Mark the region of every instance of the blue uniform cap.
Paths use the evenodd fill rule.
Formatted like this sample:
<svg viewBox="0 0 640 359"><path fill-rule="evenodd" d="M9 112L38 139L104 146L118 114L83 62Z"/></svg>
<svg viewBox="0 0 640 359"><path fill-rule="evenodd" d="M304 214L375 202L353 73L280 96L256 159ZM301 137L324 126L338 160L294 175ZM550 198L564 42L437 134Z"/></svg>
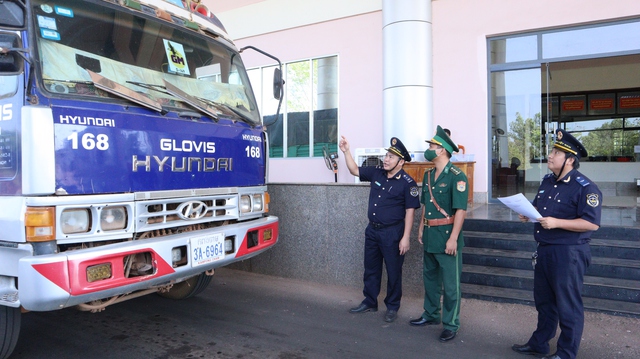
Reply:
<svg viewBox="0 0 640 359"><path fill-rule="evenodd" d="M392 137L390 141L391 146L388 148L386 150L402 158L405 162L409 162L411 161L411 157L405 146L403 144L397 137Z"/></svg>
<svg viewBox="0 0 640 359"><path fill-rule="evenodd" d="M589 156L586 150L584 147L574 136L562 129L556 130L556 140L553 147L557 148L564 152L570 153L575 155L579 158Z"/></svg>

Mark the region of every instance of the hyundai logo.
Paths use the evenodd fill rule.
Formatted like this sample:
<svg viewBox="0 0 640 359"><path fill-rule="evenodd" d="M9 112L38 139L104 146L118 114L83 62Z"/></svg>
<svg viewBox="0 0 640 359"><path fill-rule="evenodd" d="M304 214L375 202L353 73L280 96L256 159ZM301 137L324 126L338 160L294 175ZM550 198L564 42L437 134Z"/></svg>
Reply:
<svg viewBox="0 0 640 359"><path fill-rule="evenodd" d="M208 210L207 206L204 202L198 201L189 201L181 204L177 209L179 217L184 220L195 220L203 218L206 214Z"/></svg>

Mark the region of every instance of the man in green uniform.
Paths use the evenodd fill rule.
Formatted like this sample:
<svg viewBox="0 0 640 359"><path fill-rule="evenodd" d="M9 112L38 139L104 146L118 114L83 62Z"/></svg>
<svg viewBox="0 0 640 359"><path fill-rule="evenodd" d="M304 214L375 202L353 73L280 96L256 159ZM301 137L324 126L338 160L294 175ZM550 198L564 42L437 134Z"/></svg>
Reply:
<svg viewBox="0 0 640 359"><path fill-rule="evenodd" d="M423 222L419 229L418 238L423 247L423 278L425 290L423 313L418 319L411 320L410 324L415 326L436 325L442 323L444 329L440 336L440 341L445 342L454 339L460 326L459 318L461 294L460 290L460 280L462 268L462 249L464 245L462 227L466 214L468 195L468 177L450 161L451 154L458 151L458 147L439 125L435 136L429 142L429 147L425 152L425 158L435 164L435 168L428 169L424 176L421 202ZM442 310L439 302L442 295Z"/></svg>

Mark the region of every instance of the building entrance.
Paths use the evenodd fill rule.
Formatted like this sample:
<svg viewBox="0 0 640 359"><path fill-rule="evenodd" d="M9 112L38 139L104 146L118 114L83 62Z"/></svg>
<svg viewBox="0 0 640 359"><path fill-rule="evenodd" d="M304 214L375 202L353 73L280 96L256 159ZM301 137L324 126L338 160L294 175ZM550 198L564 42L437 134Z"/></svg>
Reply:
<svg viewBox="0 0 640 359"><path fill-rule="evenodd" d="M489 43L490 57L490 142L491 146L490 201L521 192L532 199L543 176L548 173L546 162L550 147L555 140L554 134L559 127L570 132L586 146L589 156L580 160L582 173L598 183L606 197L632 197L635 205L640 175L640 57L639 36L632 40L630 34L621 30L640 29L640 22L633 20L620 23L491 39Z"/></svg>

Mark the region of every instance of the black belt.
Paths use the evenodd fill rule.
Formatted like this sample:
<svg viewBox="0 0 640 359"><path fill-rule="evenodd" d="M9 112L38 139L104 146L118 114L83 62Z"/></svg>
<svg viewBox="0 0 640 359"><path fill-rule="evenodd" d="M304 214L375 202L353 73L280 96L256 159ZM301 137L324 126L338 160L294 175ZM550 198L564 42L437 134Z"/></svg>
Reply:
<svg viewBox="0 0 640 359"><path fill-rule="evenodd" d="M376 222L370 222L369 224L375 229L381 229L398 225L399 224L403 222L401 221L396 222L391 224L384 224Z"/></svg>

